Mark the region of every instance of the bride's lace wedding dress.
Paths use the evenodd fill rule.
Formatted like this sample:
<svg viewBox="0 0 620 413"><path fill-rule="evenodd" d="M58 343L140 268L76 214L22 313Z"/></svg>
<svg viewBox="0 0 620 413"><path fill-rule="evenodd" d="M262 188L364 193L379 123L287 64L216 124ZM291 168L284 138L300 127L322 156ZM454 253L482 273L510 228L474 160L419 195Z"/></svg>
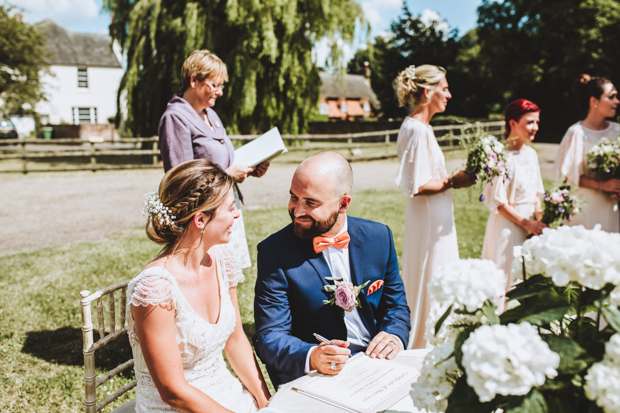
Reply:
<svg viewBox="0 0 620 413"><path fill-rule="evenodd" d="M185 298L173 276L164 267L152 267L145 270L130 282L128 289L129 302L127 306L129 329L129 338L135 361L135 372L137 383L136 413L171 412L177 411L163 402L144 361L131 310L133 306L161 305L166 306L172 303L175 313L176 340L182 359L184 375L188 383L202 391L221 405L235 412L256 412L257 408L253 397L229 371L224 360L223 351L228 338L234 330L236 317L234 308L229 293L229 288L243 280L243 275L237 266L232 252L224 245L217 245L212 248L217 266L217 275L219 280L221 305L219 318L215 324L210 323L197 314Z"/></svg>

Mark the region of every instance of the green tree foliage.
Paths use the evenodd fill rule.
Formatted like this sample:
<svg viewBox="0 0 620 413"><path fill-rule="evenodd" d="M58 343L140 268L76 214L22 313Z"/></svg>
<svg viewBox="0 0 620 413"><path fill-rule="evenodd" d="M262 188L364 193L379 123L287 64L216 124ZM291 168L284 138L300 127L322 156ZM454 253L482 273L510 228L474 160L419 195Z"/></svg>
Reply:
<svg viewBox="0 0 620 413"><path fill-rule="evenodd" d="M29 25L10 17L11 7L0 6L0 98L3 102L0 111L3 115L33 113L35 104L44 98L41 82L41 77L44 73L48 73L48 65L45 60L47 56L45 49L45 41L35 26Z"/></svg>
<svg viewBox="0 0 620 413"><path fill-rule="evenodd" d="M606 77L618 84L618 68L620 64L620 37L618 30L620 26L620 0L572 0L554 1L532 0L506 0L502 2L485 0L479 8L478 30L480 54L487 73L486 82L497 95L488 100L489 105L498 104L503 107L512 100L520 98L530 99L541 106L541 138L552 141L559 141L568 126L583 117L577 111L571 91L573 80L581 73L588 73L594 76Z"/></svg>
<svg viewBox="0 0 620 413"><path fill-rule="evenodd" d="M364 17L361 8L354 0L311 0L307 1L283 0L247 1L231 0L105 0L104 7L113 12L113 21L110 27L112 37L119 40L127 54L127 71L122 80L120 93L126 93L128 106L127 125L135 135L151 135L156 133L158 121L172 95L180 90L180 67L191 51L206 48L217 54L227 64L230 80L223 97L219 98L215 108L229 131L245 133L260 132L277 125L283 132L294 133L304 132L307 128L307 117L317 103L320 86L318 71L312 57L312 48L317 41L327 36L339 37L346 41L352 41L356 24Z"/></svg>
<svg viewBox="0 0 620 413"><path fill-rule="evenodd" d="M418 66L429 63L450 68L455 61L459 47L457 30L446 32L439 22L433 20L426 25L419 16L413 15L405 5L402 14L397 20L391 24L391 35L375 38L374 45L365 50L359 50L349 64L349 70L359 71L359 64L369 60L371 71L371 82L373 89L381 103L381 111L384 118L400 118L407 115L407 111L403 108L399 108L392 84L398 73L410 65Z"/></svg>

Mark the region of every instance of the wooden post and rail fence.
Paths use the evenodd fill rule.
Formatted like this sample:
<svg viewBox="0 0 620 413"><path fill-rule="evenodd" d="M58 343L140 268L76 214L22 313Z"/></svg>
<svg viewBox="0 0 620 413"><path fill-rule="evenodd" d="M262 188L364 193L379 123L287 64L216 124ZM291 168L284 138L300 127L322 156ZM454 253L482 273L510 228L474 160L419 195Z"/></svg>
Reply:
<svg viewBox="0 0 620 413"><path fill-rule="evenodd" d="M73 139L35 140L0 140L0 173L12 173L78 171L92 171L130 169L155 169L162 168L159 158L158 136L146 138L128 138L115 141L84 141ZM399 129L380 131L342 134L300 135L282 135L289 153L276 159L274 163L298 163L310 155L319 151L328 150L340 151L350 162L388 159L397 157L396 150L396 139ZM438 142L444 151L459 150L459 138L473 135L473 125L448 125L432 127ZM504 121L494 121L476 124L490 134L500 138L504 132ZM255 139L260 135L228 135L236 147ZM135 163L119 162L123 157L139 158ZM304 156L294 156L299 152ZM2 163L10 166L5 168ZM107 161L101 162L102 157Z"/></svg>

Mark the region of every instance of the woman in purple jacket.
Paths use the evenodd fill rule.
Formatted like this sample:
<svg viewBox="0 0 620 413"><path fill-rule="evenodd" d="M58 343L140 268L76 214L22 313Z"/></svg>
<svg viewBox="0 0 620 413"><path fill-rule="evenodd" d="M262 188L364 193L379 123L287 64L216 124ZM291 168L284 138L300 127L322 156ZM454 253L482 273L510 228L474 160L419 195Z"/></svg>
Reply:
<svg viewBox="0 0 620 413"><path fill-rule="evenodd" d="M234 148L216 112L212 109L218 97L223 94L224 82L228 81L227 68L220 58L207 50L199 50L191 53L184 63L181 70L182 93L173 97L161 119L158 128L160 149L165 171L166 171L187 160L205 158L219 165L235 180L236 184L242 183L248 175L259 177L265 173L270 163L265 162L253 168L234 164ZM248 268L251 264L242 216L235 220L229 243L237 255L241 268ZM238 209L242 198L235 184L235 198Z"/></svg>

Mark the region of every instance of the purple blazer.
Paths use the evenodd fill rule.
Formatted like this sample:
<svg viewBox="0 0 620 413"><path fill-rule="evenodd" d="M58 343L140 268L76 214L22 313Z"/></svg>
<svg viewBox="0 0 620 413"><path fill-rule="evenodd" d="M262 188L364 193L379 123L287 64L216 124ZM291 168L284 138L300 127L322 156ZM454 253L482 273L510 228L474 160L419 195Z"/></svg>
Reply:
<svg viewBox="0 0 620 413"><path fill-rule="evenodd" d="M177 165L188 160L205 158L217 164L224 169L232 165L234 158L234 148L219 117L213 109L207 108L206 113L210 122L213 126L213 130L205 123L190 104L179 95L175 95L168 104L166 110L160 120L158 128L160 152L166 172Z"/></svg>

